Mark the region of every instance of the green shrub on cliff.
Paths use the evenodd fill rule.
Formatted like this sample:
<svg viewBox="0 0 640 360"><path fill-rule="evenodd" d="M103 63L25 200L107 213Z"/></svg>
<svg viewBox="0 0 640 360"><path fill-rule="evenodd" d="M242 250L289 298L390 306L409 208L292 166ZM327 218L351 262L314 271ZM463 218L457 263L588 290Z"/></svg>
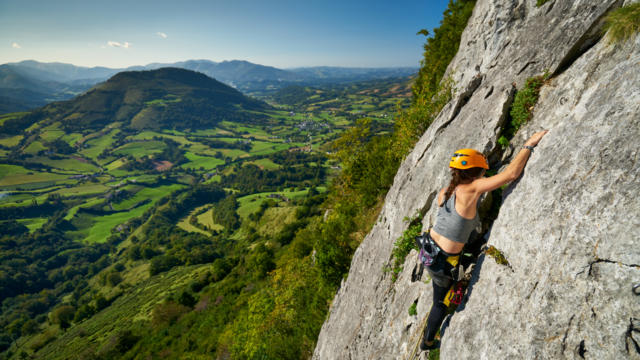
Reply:
<svg viewBox="0 0 640 360"><path fill-rule="evenodd" d="M604 31L608 31L610 41L614 43L625 41L631 38L640 31L640 3L636 2L613 11L607 16Z"/></svg>
<svg viewBox="0 0 640 360"><path fill-rule="evenodd" d="M498 139L498 143L504 148L508 146L511 138L516 134L520 127L528 122L533 115L533 111L538 99L540 90L546 79L548 74L532 77L527 79L523 88L516 93L515 97L510 110L511 121L506 126L501 137Z"/></svg>
<svg viewBox="0 0 640 360"><path fill-rule="evenodd" d="M395 282L399 274L403 269L403 265L409 252L413 249L418 249L414 239L421 234L422 229L421 216L417 216L413 218L405 218L404 221L409 223L409 226L395 242L392 252L392 261L393 265L391 269L392 273L392 281Z"/></svg>
<svg viewBox="0 0 640 360"><path fill-rule="evenodd" d="M425 28L417 33L427 36L426 42L424 46L424 57L421 61L421 67L412 89L413 93L412 106L405 110L399 111L395 121L393 146L394 155L401 159L412 149L414 145L430 125L442 108L453 97L453 80L444 78L446 69L458 50L461 36L475 5L475 0L450 0L439 27L433 30L433 36Z"/></svg>
<svg viewBox="0 0 640 360"><path fill-rule="evenodd" d="M544 81L544 76L535 76L527 79L525 83L524 88L517 92L511 108L510 114L512 118L512 125L515 130L516 131L531 119L534 107L537 102L540 90Z"/></svg>
<svg viewBox="0 0 640 360"><path fill-rule="evenodd" d="M414 97L413 102L415 107L420 94L432 93L436 93L444 76L447 67L457 52L462 34L475 5L476 0L450 0L447 8L443 14L443 18L439 27L433 30L433 36L427 38L424 47L424 57L421 61L421 66L413 90ZM425 29L418 31L418 33L429 37L430 33Z"/></svg>

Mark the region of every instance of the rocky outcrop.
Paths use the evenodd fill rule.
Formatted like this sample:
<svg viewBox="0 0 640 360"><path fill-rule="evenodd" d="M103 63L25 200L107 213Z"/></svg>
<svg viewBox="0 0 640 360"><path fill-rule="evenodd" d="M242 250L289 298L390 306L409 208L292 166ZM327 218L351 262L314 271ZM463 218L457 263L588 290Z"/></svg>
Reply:
<svg viewBox="0 0 640 360"><path fill-rule="evenodd" d="M504 202L488 236L488 243L500 249L512 266L505 267L481 255L465 299L443 332L441 359L487 358L639 358L640 297L632 294L631 286L640 282L640 197L637 139L640 134L640 37L619 45L610 44L600 36L603 16L624 3L618 0L549 1L539 8L534 0L479 0L462 38L460 50L448 68L460 91L458 96L446 106L400 167L377 222L354 255L348 277L341 285L319 337L313 359L410 359L420 338L431 303L431 286L426 275L420 278L415 253L410 254L396 283L382 269L389 261L394 242L409 225L402 218L423 212L425 228L433 222L436 208L436 191L447 184L449 155L457 148L470 147L489 153L491 164L499 164L504 154L496 144L515 93L513 82L520 88L526 78L548 72L554 77L544 86L532 120L511 142L517 147L530 133L543 128L551 130L534 152L522 177L505 191ZM408 308L416 302L418 315L409 315Z"/></svg>

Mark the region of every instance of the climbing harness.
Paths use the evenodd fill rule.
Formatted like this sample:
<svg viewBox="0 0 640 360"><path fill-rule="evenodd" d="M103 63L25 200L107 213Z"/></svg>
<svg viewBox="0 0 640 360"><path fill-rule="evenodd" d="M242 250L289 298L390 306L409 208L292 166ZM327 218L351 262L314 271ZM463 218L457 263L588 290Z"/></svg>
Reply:
<svg viewBox="0 0 640 360"><path fill-rule="evenodd" d="M636 284L636 285L632 287L632 291L634 295L639 296L640 296L640 283Z"/></svg>
<svg viewBox="0 0 640 360"><path fill-rule="evenodd" d="M447 253L443 251L431 237L428 232L423 232L423 234L416 236L415 241L419 249L419 253L418 255L421 267L428 267L432 265L439 254L442 253L446 255ZM460 254L445 257L446 262L450 264L451 266L450 274L446 274L445 276L450 276L454 281L458 282L464 273L461 268L460 259ZM467 256L467 253L462 255Z"/></svg>

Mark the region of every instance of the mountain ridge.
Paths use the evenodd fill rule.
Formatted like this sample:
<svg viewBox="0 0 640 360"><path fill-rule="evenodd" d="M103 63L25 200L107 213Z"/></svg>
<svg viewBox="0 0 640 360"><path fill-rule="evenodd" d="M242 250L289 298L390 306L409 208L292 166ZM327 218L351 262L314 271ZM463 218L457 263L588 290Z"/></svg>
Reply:
<svg viewBox="0 0 640 360"><path fill-rule="evenodd" d="M0 65L5 75L0 72L0 113L28 110L55 100L66 100L87 90L92 86L105 80L119 72L126 71L152 70L164 67L176 67L201 72L247 94L274 91L292 84L313 85L337 82L346 82L408 76L417 72L417 68L356 68L324 67L283 69L257 64L242 60L234 60L217 62L201 59L167 63L154 63L132 66L126 68L86 67L57 62L45 63L29 60L4 64ZM19 74L24 79L20 81L12 81L9 74ZM23 96L7 89L24 89ZM11 86L1 85L11 82Z"/></svg>

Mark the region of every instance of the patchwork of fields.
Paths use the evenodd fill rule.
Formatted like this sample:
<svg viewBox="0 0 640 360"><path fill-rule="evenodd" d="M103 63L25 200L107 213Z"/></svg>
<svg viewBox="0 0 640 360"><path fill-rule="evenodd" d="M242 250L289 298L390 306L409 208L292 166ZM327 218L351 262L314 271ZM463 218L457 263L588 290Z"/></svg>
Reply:
<svg viewBox="0 0 640 360"><path fill-rule="evenodd" d="M0 147L25 154L21 163L7 164L0 156L0 207L20 206L25 207L43 203L52 197L58 197L74 205L67 207L64 217L71 225L67 234L81 242L104 242L113 234L126 227L129 220L138 217L148 210L161 198L195 183L220 182L221 176L233 173L240 166L252 165L266 171L278 171L282 166L271 159L270 155L284 151L324 151L327 142L340 134L348 121L342 117L331 117L326 113L300 115L288 110L273 110L268 113L270 120L259 124L242 124L226 121L220 122L216 128L192 131L164 130L133 132L116 123L96 133L66 133L59 123L32 126L31 131L36 134L26 138L21 135L0 139ZM207 234L211 231L221 231L223 227L210 221L212 208L198 216L198 228L183 219L177 221L184 230ZM238 215L243 219L257 208L268 194L259 193L240 197ZM44 217L19 218L33 232L45 224ZM286 198L303 197L305 190L292 192L283 187L281 193ZM74 151L60 152L50 144L61 143ZM171 159L170 152L183 154Z"/></svg>
<svg viewBox="0 0 640 360"><path fill-rule="evenodd" d="M255 166L264 171L277 171L283 167L271 159L270 155L283 151L328 152L327 144L361 116L371 117L388 128L393 120L388 116L395 111L396 104L409 96L405 82L378 81L371 84L365 83L324 89L300 88L286 89L266 99L276 105L276 109L266 111L267 120L243 123L222 120L213 128L190 131L172 129L132 131L120 122L114 122L97 132L67 132L60 122L44 122L31 125L28 136L20 134L0 138L0 208L41 204L54 195L74 204L67 208L64 218L74 226L70 232L78 241L103 242L115 231L153 206L160 198L194 183L220 182L223 176L234 173L238 166ZM209 221L212 209L198 215L197 227L184 218L177 221L184 230L209 234L206 229L221 231L223 226ZM237 213L243 219L255 211L270 193L244 194L239 200ZM34 232L45 223L42 217L18 219ZM294 198L305 191L291 192L283 187L279 193L282 199ZM6 155L17 152L24 154L21 162L6 163ZM12 120L24 113L0 115L0 122Z"/></svg>

